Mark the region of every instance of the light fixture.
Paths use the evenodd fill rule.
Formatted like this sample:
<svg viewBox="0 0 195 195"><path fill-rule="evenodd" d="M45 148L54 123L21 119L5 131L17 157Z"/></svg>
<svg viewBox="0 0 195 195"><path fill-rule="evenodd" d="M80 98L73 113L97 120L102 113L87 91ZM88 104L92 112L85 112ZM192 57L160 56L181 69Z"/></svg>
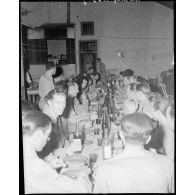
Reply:
<svg viewBox="0 0 195 195"><path fill-rule="evenodd" d="M119 57L120 56L122 58L124 58L124 54L123 51L119 50L116 51Z"/></svg>

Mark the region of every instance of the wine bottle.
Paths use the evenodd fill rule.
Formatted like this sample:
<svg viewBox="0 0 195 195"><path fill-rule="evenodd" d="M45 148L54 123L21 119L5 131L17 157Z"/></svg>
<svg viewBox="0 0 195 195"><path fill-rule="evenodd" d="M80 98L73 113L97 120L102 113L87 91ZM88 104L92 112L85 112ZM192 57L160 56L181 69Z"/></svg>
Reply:
<svg viewBox="0 0 195 195"><path fill-rule="evenodd" d="M103 158L104 160L112 158L112 151L111 140L109 138L108 134L108 130L106 127L104 130L104 136L102 140L102 146Z"/></svg>
<svg viewBox="0 0 195 195"><path fill-rule="evenodd" d="M102 130L104 131L105 128L107 128L107 107L103 107L103 111L102 122Z"/></svg>
<svg viewBox="0 0 195 195"><path fill-rule="evenodd" d="M79 126L77 121L76 126L76 131L74 135L73 136L73 142L79 145L81 145L81 139L82 137L79 131ZM75 151L75 153L79 153L82 151Z"/></svg>
<svg viewBox="0 0 195 195"><path fill-rule="evenodd" d="M100 107L100 103L98 101L98 113L97 111L98 118L101 118L101 114L100 111L101 113Z"/></svg>

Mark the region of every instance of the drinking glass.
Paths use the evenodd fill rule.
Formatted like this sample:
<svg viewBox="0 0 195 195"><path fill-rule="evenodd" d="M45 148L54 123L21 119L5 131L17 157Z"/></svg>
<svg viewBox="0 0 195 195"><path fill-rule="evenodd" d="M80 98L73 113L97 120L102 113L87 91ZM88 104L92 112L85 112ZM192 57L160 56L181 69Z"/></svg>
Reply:
<svg viewBox="0 0 195 195"><path fill-rule="evenodd" d="M99 127L95 127L94 130L94 135L99 135L100 129Z"/></svg>
<svg viewBox="0 0 195 195"><path fill-rule="evenodd" d="M89 156L89 166L92 170L95 162L96 163L98 158L98 154L94 153L90 153Z"/></svg>
<svg viewBox="0 0 195 195"><path fill-rule="evenodd" d="M83 148L84 146L84 145L86 138L86 132L84 127L82 128L81 137L81 142Z"/></svg>
<svg viewBox="0 0 195 195"><path fill-rule="evenodd" d="M97 138L97 140L98 146L102 146L102 138Z"/></svg>

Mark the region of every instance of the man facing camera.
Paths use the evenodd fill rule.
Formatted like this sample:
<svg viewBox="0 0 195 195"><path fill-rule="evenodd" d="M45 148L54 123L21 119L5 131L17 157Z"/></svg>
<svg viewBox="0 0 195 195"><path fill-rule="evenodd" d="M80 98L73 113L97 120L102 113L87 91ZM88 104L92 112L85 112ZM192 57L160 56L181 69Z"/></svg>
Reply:
<svg viewBox="0 0 195 195"><path fill-rule="evenodd" d="M99 166L96 173L95 180L94 192L97 193L163 193L174 193L174 173L173 162L165 156L148 151L144 149L143 145L150 140L150 133L153 127L151 119L147 115L143 113L136 112L136 113L126 115L122 118L121 123L121 128L120 133L121 137L125 139L125 147L124 151L113 158L105 161Z"/></svg>

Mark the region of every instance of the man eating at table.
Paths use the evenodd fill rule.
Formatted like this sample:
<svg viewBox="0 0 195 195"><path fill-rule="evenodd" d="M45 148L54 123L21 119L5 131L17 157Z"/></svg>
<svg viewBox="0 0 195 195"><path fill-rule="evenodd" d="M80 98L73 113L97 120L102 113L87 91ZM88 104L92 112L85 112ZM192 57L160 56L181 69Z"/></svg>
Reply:
<svg viewBox="0 0 195 195"><path fill-rule="evenodd" d="M23 151L24 161L24 166L25 192L26 194L37 193L91 193L91 186L89 182L87 177L84 177L84 175L79 173L73 179L70 175L64 174L66 175L61 175L56 172L55 168L64 164L64 163L57 159L56 161L50 164L39 158L38 157L36 152L41 151L47 142L47 141L52 130L52 126L51 119L47 115L42 113L38 111L29 111L24 117L22 122L23 140L23 145L24 153Z"/></svg>
<svg viewBox="0 0 195 195"><path fill-rule="evenodd" d="M125 139L125 147L124 151L113 158L102 162L98 167L95 175L95 179L94 192L97 193L162 193L174 193L174 180L173 165L173 161L169 159L165 156L148 151L144 149L143 145L149 141L150 137L150 133L153 127L151 119L147 115L143 113L135 112L137 113L129 114L123 117L121 121L121 129L119 134Z"/></svg>

